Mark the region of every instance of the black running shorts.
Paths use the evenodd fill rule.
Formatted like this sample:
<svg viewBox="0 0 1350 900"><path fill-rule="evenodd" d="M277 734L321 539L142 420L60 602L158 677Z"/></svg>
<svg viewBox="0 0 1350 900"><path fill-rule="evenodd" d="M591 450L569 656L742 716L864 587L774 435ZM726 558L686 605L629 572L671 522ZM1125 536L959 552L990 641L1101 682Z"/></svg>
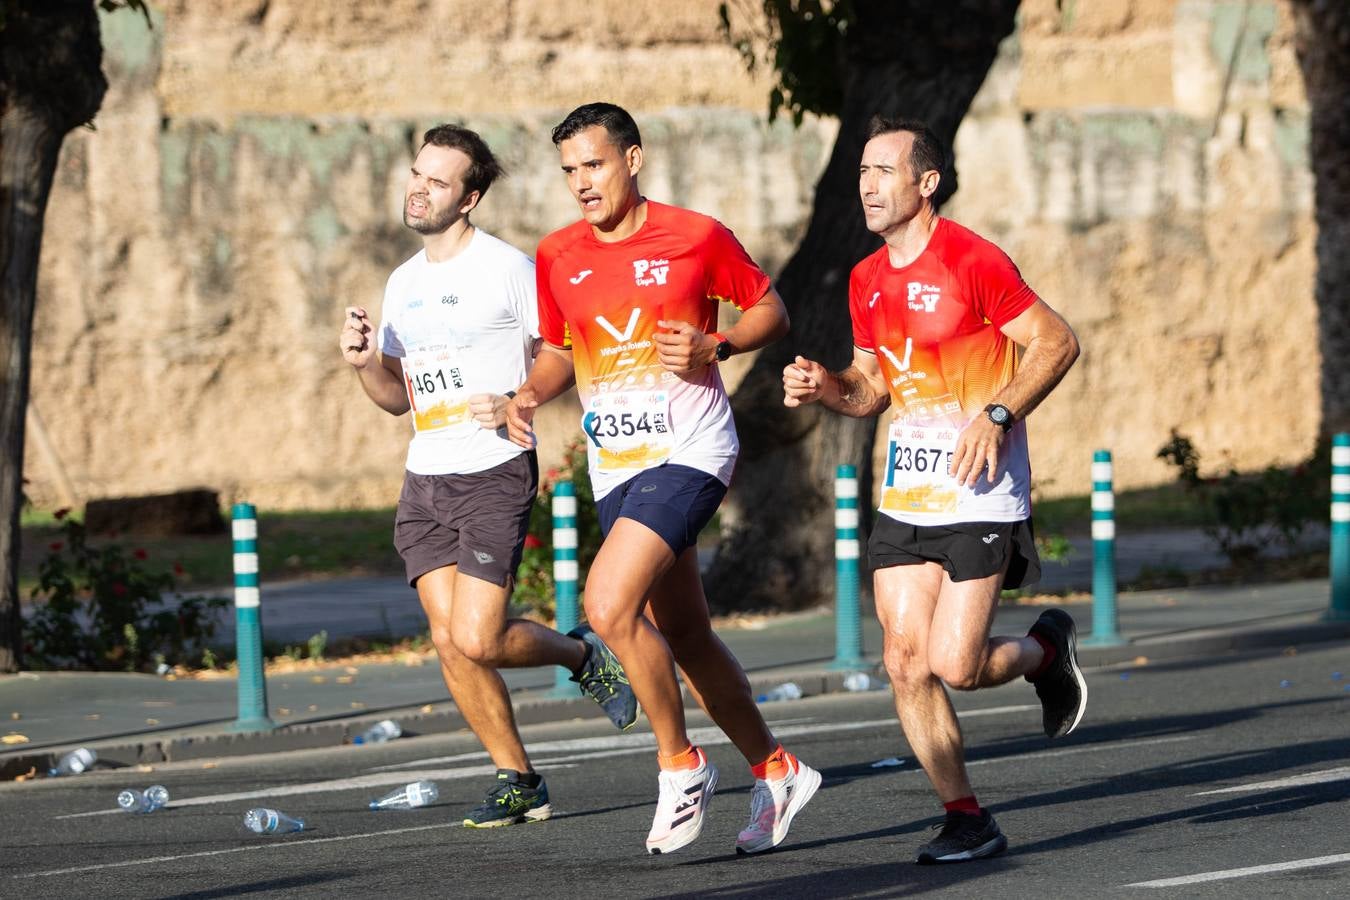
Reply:
<svg viewBox="0 0 1350 900"><path fill-rule="evenodd" d="M1011 589L1037 582L1040 577L1040 563L1030 519L1014 522L981 522L936 526L920 526L901 522L885 514L879 514L868 543L868 558L872 569L915 564L931 561L940 563L954 582L994 576L1008 564L1002 589Z"/></svg>
<svg viewBox="0 0 1350 900"><path fill-rule="evenodd" d="M530 450L488 470L471 474L421 475L407 471L395 517L394 544L403 559L409 584L415 587L419 576L441 567L457 565L460 572L505 587L514 576L520 560L538 484L537 454Z"/></svg>

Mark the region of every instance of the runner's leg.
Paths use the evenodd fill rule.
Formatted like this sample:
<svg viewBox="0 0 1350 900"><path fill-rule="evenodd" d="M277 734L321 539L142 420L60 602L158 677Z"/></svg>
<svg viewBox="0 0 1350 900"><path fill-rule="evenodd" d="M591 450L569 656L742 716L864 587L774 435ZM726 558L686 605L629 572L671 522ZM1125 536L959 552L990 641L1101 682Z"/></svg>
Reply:
<svg viewBox="0 0 1350 900"><path fill-rule="evenodd" d="M469 659L456 646L452 636L452 621L456 598L457 566L444 566L421 575L417 582L417 591L430 626L432 639L437 649L445 682L459 710L488 753L497 768L529 773L532 769L517 729L506 685L496 670Z"/></svg>
<svg viewBox="0 0 1350 900"><path fill-rule="evenodd" d="M937 562L878 568L873 575L876 607L883 633L883 659L894 689L894 702L901 727L915 755L944 804L974 794L965 771L963 741L957 717L939 677L933 673L929 660L931 647L941 645L943 637L934 633L934 616L946 574Z"/></svg>
<svg viewBox="0 0 1350 900"><path fill-rule="evenodd" d="M618 658L651 725L659 753L668 757L683 753L690 747L671 648L644 612L648 595L657 581L675 560L670 548L657 532L634 520L622 516L615 521L590 568L583 600L588 622Z"/></svg>
<svg viewBox="0 0 1350 900"><path fill-rule="evenodd" d="M507 668L560 665L573 672L580 667L586 654L584 643L538 623L523 619L507 617L511 585L503 587L460 571L454 581L454 615L450 623L452 641L461 654L482 667Z"/></svg>
<svg viewBox="0 0 1350 900"><path fill-rule="evenodd" d="M696 548L690 547L656 583L651 590L648 615L667 642L691 692L705 711L752 765L761 762L776 750L777 744L754 701L748 680L738 661L712 629L707 603L698 569Z"/></svg>

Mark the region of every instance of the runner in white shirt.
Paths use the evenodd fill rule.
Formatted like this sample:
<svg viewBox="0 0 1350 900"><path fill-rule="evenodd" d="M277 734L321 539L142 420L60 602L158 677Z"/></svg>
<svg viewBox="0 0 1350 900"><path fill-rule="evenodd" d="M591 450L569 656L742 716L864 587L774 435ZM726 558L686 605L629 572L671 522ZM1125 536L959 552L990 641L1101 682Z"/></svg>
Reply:
<svg viewBox="0 0 1350 900"><path fill-rule="evenodd" d="M538 469L535 454L506 439L504 409L515 388L526 380L538 336L534 265L524 253L472 226L468 217L502 169L478 134L456 125L442 125L428 131L411 169L405 196L404 223L423 236L423 249L397 269L388 280L377 348L367 310L348 306L339 345L371 401L394 416L412 412L413 433L395 524L395 542L425 610L450 694L498 768L497 779L483 804L466 814L464 825L486 827L547 819L552 815L546 785L530 764L515 723L507 689L497 668L564 665L618 727L629 728L637 718L636 701L620 665L597 635L584 628L565 636L540 624L508 616L510 594L537 489Z"/></svg>

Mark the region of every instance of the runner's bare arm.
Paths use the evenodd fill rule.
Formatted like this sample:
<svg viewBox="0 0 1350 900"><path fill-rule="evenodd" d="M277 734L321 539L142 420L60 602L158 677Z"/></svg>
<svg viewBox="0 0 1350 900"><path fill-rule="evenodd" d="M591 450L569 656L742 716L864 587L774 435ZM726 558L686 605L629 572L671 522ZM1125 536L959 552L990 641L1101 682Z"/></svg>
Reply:
<svg viewBox="0 0 1350 900"><path fill-rule="evenodd" d="M672 320L660 320L657 327L665 330L655 332L654 339L660 361L666 370L679 374L693 372L715 362L718 338L689 323ZM776 290L771 287L756 303L745 310L735 326L720 333L730 345L732 353L742 353L761 348L780 339L787 334L790 324L786 308Z"/></svg>
<svg viewBox="0 0 1350 900"><path fill-rule="evenodd" d="M571 350L544 343L525 382L518 388L516 395L506 406L505 417L509 440L528 449L533 448L537 443L532 426L535 409L567 390L574 383L575 373Z"/></svg>
<svg viewBox="0 0 1350 900"><path fill-rule="evenodd" d="M821 364L799 356L784 369L784 405L794 407L817 401L839 413L854 417L876 416L891 404L883 375L875 355L855 346L853 365L839 373L828 372Z"/></svg>
<svg viewBox="0 0 1350 900"><path fill-rule="evenodd" d="M373 331L366 309L359 307L347 307L344 325L339 340L344 359L355 369L365 393L381 408L394 415L401 415L411 408L404 384L402 365L400 359L382 354L374 347Z"/></svg>
<svg viewBox="0 0 1350 900"><path fill-rule="evenodd" d="M1062 379L1079 355L1079 344L1072 330L1062 317L1040 299L1002 327L1003 333L1025 349L1012 380L989 401L1003 405L1011 411L1014 421L1021 420L1037 407ZM1006 432L982 413L977 413L959 438L952 460L952 471L958 482L974 487L982 468L990 484L996 480L1000 455Z"/></svg>

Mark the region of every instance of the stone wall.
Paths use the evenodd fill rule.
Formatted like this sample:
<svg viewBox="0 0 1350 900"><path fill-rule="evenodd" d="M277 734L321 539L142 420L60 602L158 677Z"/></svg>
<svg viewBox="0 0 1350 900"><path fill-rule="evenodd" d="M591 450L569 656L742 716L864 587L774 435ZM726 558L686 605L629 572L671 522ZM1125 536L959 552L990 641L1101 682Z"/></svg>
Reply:
<svg viewBox="0 0 1350 900"><path fill-rule="evenodd" d="M486 196L477 223L525 248L576 216L546 132L573 104L605 97L636 112L648 151L644 193L721 217L771 272L786 262L809 214L813 185L833 143L834 123L809 120L801 130L762 121L768 83L750 75L717 34L716 0L675 4L606 0L575 8L539 0L396 0L383 4L331 4L292 0L177 0L154 4L154 31L126 11L103 17L109 92L96 127L67 137L47 216L34 351L33 396L61 461L83 499L205 485L269 508L383 506L395 497L408 426L369 404L335 349L343 305L377 306L386 274L419 245L398 220L404 177L422 129L456 119L482 131L513 173ZM1093 447L1114 449L1120 486L1156 483L1169 475L1152 457L1174 424L1191 433L1209 460L1227 450L1241 467L1295 459L1309 449L1318 427L1311 204L1305 107L1284 4L1267 0L1025 0L1019 23L956 139L961 190L944 212L1002 243L1040 293L1067 316L1084 342L1084 359L1032 422L1037 481L1045 494L1082 493ZM25 471L38 504L57 502L55 469L30 439ZM574 430L574 408L559 400L541 417L546 463Z"/></svg>

